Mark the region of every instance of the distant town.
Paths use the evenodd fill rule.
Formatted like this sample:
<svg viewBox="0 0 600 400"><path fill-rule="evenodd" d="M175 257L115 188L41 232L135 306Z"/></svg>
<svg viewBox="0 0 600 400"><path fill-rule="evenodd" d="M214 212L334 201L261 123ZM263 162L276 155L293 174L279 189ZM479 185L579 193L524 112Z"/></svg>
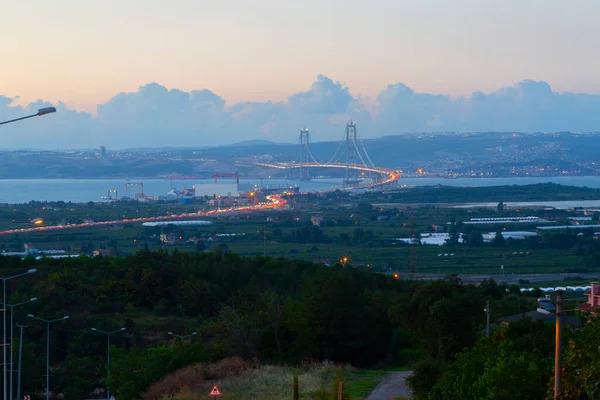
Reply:
<svg viewBox="0 0 600 400"><path fill-rule="evenodd" d="M402 177L439 177L448 178L577 176L599 175L600 169L596 156L600 150L600 133L496 133L462 133L440 132L436 133L401 135L362 140L374 163L381 167L402 171ZM0 150L0 179L37 178L80 178L84 179L105 178L132 178L209 179L216 173L238 173L241 178L293 177L289 173L255 166L257 162L300 162L301 144L279 144L261 140L217 147L142 149L113 149L103 146L94 149L59 151L35 150ZM316 142L309 143L311 154L320 159L326 159L336 152L339 142ZM315 175L330 177L342 176L333 171L314 171Z"/></svg>

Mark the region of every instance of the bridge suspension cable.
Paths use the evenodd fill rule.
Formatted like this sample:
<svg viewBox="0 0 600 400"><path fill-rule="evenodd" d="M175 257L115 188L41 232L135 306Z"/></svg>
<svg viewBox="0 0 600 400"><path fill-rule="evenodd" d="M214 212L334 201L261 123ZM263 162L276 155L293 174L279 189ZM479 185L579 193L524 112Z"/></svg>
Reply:
<svg viewBox="0 0 600 400"><path fill-rule="evenodd" d="M310 136L309 136L306 143L306 149L308 154L314 163L320 164L320 162L315 158L310 150L310 146L309 145L311 141Z"/></svg>
<svg viewBox="0 0 600 400"><path fill-rule="evenodd" d="M334 154L328 162L322 165L330 165L338 161L341 156L344 153L340 153L340 149L341 151L343 144L344 146L344 138L342 138L342 140L338 142L338 146Z"/></svg>
<svg viewBox="0 0 600 400"><path fill-rule="evenodd" d="M359 138L360 144L370 164L369 166L373 168L375 168L375 166L370 157L366 149L362 140L362 139Z"/></svg>

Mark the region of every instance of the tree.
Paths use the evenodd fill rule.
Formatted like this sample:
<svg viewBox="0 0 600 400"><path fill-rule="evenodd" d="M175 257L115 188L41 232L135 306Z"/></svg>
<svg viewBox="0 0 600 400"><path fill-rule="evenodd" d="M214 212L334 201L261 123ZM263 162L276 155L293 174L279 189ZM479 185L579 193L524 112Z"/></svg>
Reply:
<svg viewBox="0 0 600 400"><path fill-rule="evenodd" d="M277 228L272 229L271 234L273 237L274 238L279 239L283 236L283 232L281 228L277 227Z"/></svg>
<svg viewBox="0 0 600 400"><path fill-rule="evenodd" d="M419 287L414 293L402 317L404 326L413 336L413 340L423 348L430 357L439 359L443 361L451 360L458 352L474 343L480 328L484 321L484 315L482 311L485 301L481 291L474 286L462 285L459 280L452 276L444 280L433 281Z"/></svg>
<svg viewBox="0 0 600 400"><path fill-rule="evenodd" d="M503 235L499 230L497 233L496 231L495 237L492 239L491 244L496 247L503 247L507 244Z"/></svg>
<svg viewBox="0 0 600 400"><path fill-rule="evenodd" d="M534 400L544 398L548 379L552 372L552 326L529 320L521 320L513 323L496 331L491 341L482 337L475 346L460 353L455 362L449 365L431 391L429 398L433 400L477 400L481 399L498 400L513 398Z"/></svg>
<svg viewBox="0 0 600 400"><path fill-rule="evenodd" d="M364 230L363 228L357 227L359 228L355 228L353 232L352 239L355 244L363 245L368 242L372 240L374 235L373 235L372 231L368 230Z"/></svg>
<svg viewBox="0 0 600 400"><path fill-rule="evenodd" d="M498 285L496 281L492 278L481 281L480 287L483 291L484 295L487 297L492 297L496 299L500 299L505 294L506 284Z"/></svg>
<svg viewBox="0 0 600 400"><path fill-rule="evenodd" d="M584 313L585 323L581 329L574 333L572 338L568 342L568 346L564 346L562 389L559 399L572 399L591 400L600 398L600 348L597 343L600 343L600 314L594 314ZM553 376L549 382L553 387L554 381ZM552 399L552 393L549 392L547 398Z"/></svg>
<svg viewBox="0 0 600 400"><path fill-rule="evenodd" d="M484 244L484 242L483 237L481 232L477 230L473 230L468 234L467 239L467 244L468 244L472 246L480 246Z"/></svg>
<svg viewBox="0 0 600 400"><path fill-rule="evenodd" d="M505 209L504 203L501 200L496 207L496 212L499 214L503 214Z"/></svg>
<svg viewBox="0 0 600 400"><path fill-rule="evenodd" d="M456 226L454 224L449 232L449 236L447 240L446 238L445 244L449 246L455 246L459 244L460 235Z"/></svg>
<svg viewBox="0 0 600 400"><path fill-rule="evenodd" d="M451 365L431 391L430 398L434 400L499 400L515 398L535 400L543 398L546 391L546 384L551 368L551 360L542 358L534 351L526 351L518 352L507 342L493 343L483 339L473 348L460 355L456 361Z"/></svg>
<svg viewBox="0 0 600 400"><path fill-rule="evenodd" d="M427 358L415 363L413 370L413 374L406 379L413 392L414 398L418 400L427 400L432 389L435 386L445 367L445 362L431 358Z"/></svg>
<svg viewBox="0 0 600 400"><path fill-rule="evenodd" d="M369 203L362 202L358 204L357 209L359 213L363 214L367 214L373 211L373 206Z"/></svg>

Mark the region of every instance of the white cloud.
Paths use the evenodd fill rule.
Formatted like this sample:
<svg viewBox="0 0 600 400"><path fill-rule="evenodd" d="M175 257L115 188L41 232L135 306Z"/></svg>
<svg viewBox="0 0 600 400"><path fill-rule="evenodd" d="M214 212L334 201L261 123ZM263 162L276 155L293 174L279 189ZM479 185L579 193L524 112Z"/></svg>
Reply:
<svg viewBox="0 0 600 400"><path fill-rule="evenodd" d="M547 83L527 80L489 94L476 92L467 98L452 99L448 96L416 92L402 83L388 85L379 95L376 102L353 96L347 87L320 74L310 89L289 95L286 102L245 102L226 107L224 99L207 89L186 92L176 89L168 89L156 83L146 84L133 93L120 93L97 107L97 117L73 110L61 103L56 104L58 114L2 126L3 148L59 148L96 147L101 144L114 148L160 146L198 146L223 144L252 139L266 139L282 142L295 142L302 126L310 127L313 141L340 139L344 131L344 123L349 117L357 121L359 133L362 138L410 132L448 131L600 131L600 95L555 93ZM30 114L51 104L40 100L24 106L15 105L17 98L0 96L0 121Z"/></svg>

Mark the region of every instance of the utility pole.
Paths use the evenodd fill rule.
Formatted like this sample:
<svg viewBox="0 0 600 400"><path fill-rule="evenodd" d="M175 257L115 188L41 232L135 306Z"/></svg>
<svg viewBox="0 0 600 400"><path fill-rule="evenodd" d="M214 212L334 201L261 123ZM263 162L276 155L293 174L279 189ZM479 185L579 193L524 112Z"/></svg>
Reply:
<svg viewBox="0 0 600 400"><path fill-rule="evenodd" d="M488 300L486 300L486 309L485 307L486 315L486 329L487 337L490 338L491 338L491 316L490 301Z"/></svg>
<svg viewBox="0 0 600 400"><path fill-rule="evenodd" d="M564 301L562 295L562 290L556 290L556 321L555 344L555 360L554 399L557 400L561 390L562 366L562 323L563 305Z"/></svg>

